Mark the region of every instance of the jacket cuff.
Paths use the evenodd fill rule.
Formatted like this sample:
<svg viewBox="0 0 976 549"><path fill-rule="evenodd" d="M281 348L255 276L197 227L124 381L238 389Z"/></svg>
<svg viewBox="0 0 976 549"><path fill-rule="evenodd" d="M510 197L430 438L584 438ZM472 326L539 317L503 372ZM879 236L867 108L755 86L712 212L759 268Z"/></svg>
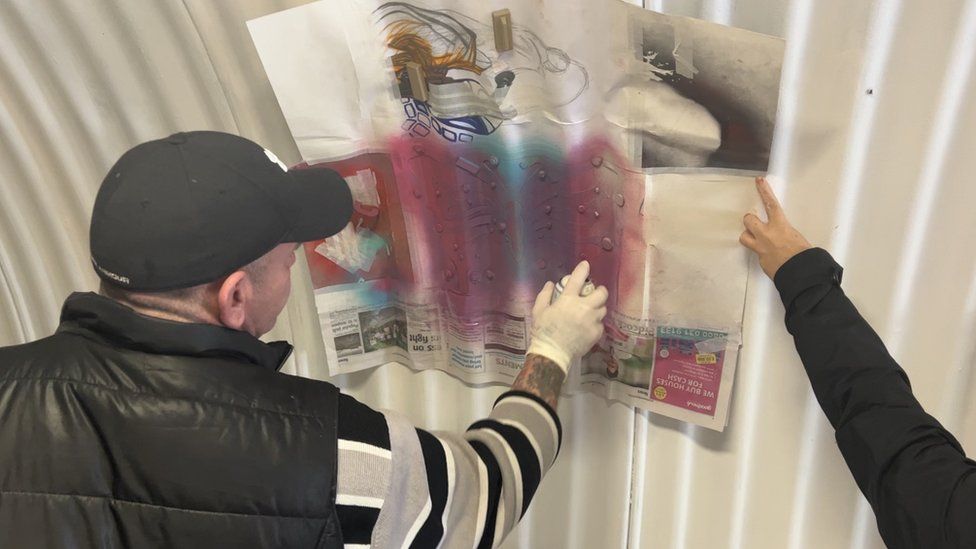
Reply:
<svg viewBox="0 0 976 549"><path fill-rule="evenodd" d="M801 294L809 288L824 284L840 285L842 280L843 268L835 262L831 255L825 250L821 248L812 248L799 253L784 263L774 275L773 280L785 307L789 308L790 304Z"/></svg>

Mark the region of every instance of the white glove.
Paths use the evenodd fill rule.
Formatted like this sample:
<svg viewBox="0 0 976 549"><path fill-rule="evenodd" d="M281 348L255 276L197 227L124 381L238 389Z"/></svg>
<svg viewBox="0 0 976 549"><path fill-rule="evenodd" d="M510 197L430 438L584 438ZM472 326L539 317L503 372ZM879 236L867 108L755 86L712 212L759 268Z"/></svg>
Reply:
<svg viewBox="0 0 976 549"><path fill-rule="evenodd" d="M553 282L547 282L537 297L533 309L533 319L530 344L526 353L544 356L558 365L567 373L570 366L575 360L580 358L596 344L604 333L603 319L607 312L606 304L609 291L602 285L585 297L579 296L589 273L589 264L584 260L577 265L566 284L562 293L551 303L554 287Z"/></svg>

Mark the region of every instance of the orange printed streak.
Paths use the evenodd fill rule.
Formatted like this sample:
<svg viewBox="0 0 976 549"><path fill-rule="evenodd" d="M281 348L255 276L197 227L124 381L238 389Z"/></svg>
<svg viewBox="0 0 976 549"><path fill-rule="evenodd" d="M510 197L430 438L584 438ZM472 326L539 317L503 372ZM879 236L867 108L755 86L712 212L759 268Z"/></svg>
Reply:
<svg viewBox="0 0 976 549"><path fill-rule="evenodd" d="M427 75L433 80L446 79L447 72L451 69L466 70L480 75L485 69L476 64L477 47L460 47L454 51L450 51L440 55L435 55L429 41L418 32L424 25L416 21L400 20L387 25L388 35L387 46L397 51L392 58L394 68L398 73L403 70L407 62L415 62L421 65Z"/></svg>

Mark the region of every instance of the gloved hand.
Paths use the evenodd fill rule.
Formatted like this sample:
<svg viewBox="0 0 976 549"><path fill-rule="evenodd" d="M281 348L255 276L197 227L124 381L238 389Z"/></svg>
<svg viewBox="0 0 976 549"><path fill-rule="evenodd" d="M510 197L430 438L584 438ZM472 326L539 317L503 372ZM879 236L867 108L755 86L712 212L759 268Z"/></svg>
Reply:
<svg viewBox="0 0 976 549"><path fill-rule="evenodd" d="M607 312L606 304L609 293L604 286L600 286L587 296L579 296L589 273L589 265L587 261L582 261L577 265L566 284L562 293L551 303L554 287L553 282L547 282L537 297L533 309L533 318L530 343L527 353L544 356L558 365L566 372L575 359L581 358L600 338L604 332L603 319Z"/></svg>

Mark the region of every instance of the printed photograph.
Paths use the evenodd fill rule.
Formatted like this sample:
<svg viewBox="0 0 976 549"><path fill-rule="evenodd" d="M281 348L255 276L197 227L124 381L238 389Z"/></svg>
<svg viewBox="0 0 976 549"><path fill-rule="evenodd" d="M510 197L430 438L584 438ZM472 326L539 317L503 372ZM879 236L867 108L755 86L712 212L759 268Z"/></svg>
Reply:
<svg viewBox="0 0 976 549"><path fill-rule="evenodd" d="M582 374L598 374L608 379L622 383L635 388L648 389L651 381L651 375L654 359L654 338L641 338L625 336L626 340L618 337L609 336L582 359Z"/></svg>
<svg viewBox="0 0 976 549"><path fill-rule="evenodd" d="M626 127L640 136L641 164L643 168L720 168L765 171L768 167L777 107L784 43L781 39L694 19L666 16L645 10L634 10L632 20L634 48L641 69L611 93L610 117L626 118Z"/></svg>
<svg viewBox="0 0 976 549"><path fill-rule="evenodd" d="M407 327L405 311L397 307L388 307L375 311L370 311L359 313L359 319L361 328L363 345L366 353L390 347L399 347L407 351Z"/></svg>
<svg viewBox="0 0 976 549"><path fill-rule="evenodd" d="M352 355L362 354L363 350L362 340L359 333L351 333L335 337L334 340L337 356L341 358Z"/></svg>

